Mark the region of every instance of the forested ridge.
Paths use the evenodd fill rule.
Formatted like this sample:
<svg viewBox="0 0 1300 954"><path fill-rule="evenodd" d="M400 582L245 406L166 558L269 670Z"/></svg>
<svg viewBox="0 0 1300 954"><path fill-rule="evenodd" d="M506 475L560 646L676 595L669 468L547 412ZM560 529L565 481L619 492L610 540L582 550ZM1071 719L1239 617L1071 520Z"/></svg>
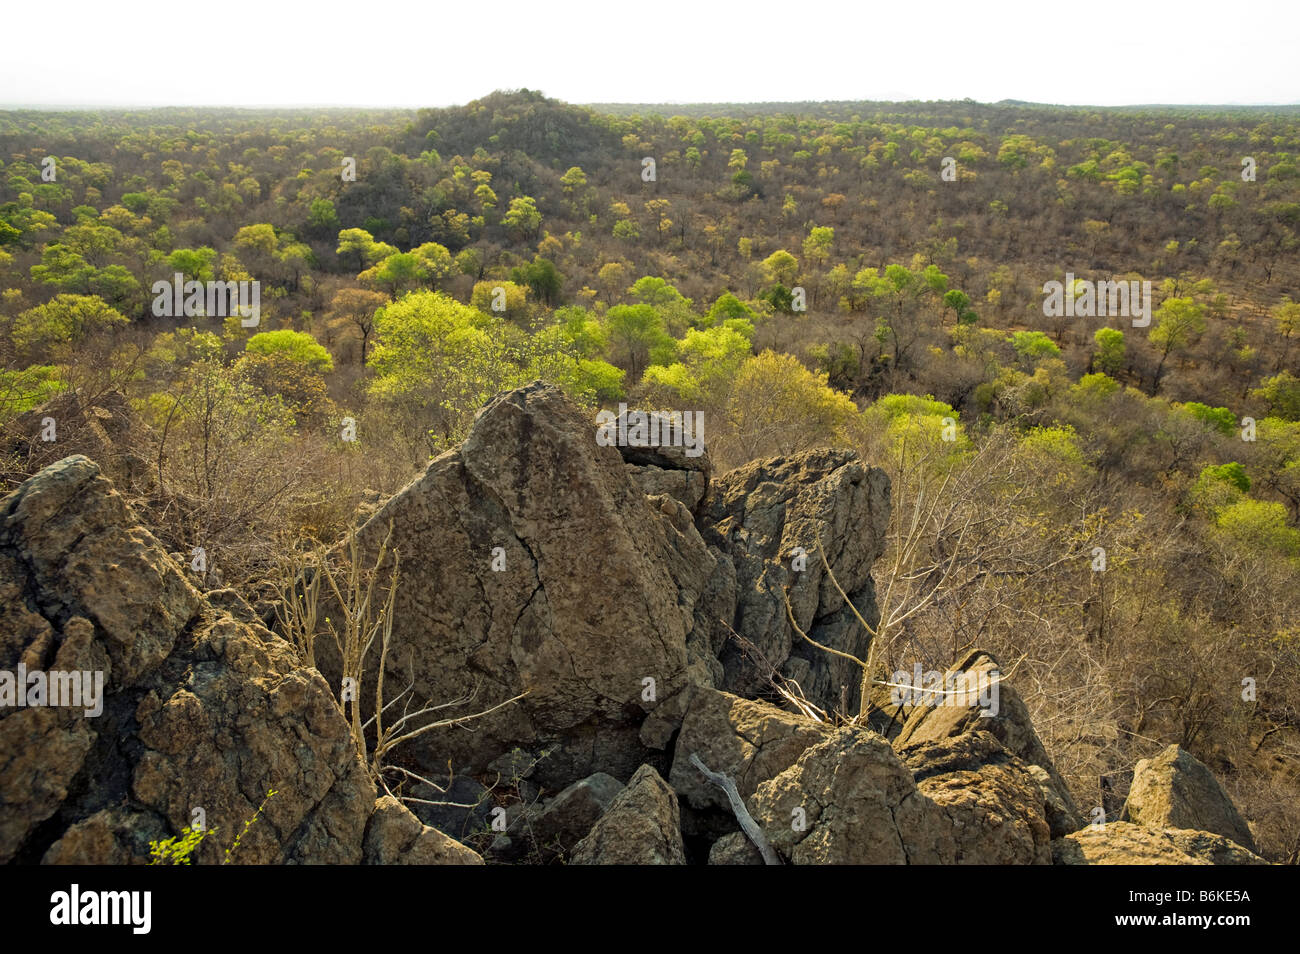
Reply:
<svg viewBox="0 0 1300 954"><path fill-rule="evenodd" d="M593 411L618 406L701 411L715 468L823 446L851 447L892 476L897 535L882 561L883 612L907 616L888 632L886 663L943 668L973 645L994 650L1015 673L1039 732L1081 806L1115 814L1134 762L1177 742L1214 769L1254 827L1261 852L1276 862L1300 859L1300 637L1295 600L1300 554L1300 109L1250 107L1096 109L964 102L572 106L524 89L435 110L196 110L0 112L0 405L6 490L76 449L118 461L121 487L169 551L203 548L218 580L257 591L289 553L341 536L358 510L400 489L425 461L462 441L477 410L496 393L541 377ZM260 283L259 323L245 327L238 315L158 316L154 283L182 280ZM1044 314L1045 282L1151 282L1152 319Z"/></svg>

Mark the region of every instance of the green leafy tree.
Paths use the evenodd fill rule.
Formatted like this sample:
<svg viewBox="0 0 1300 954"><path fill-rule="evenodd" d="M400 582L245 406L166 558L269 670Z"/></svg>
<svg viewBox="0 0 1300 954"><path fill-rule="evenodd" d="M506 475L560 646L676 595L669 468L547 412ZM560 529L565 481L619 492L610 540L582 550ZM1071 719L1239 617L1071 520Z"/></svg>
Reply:
<svg viewBox="0 0 1300 954"><path fill-rule="evenodd" d="M553 262L538 255L529 264L513 268L510 273L510 281L527 286L533 292L534 298L549 307L556 303L563 285L563 278Z"/></svg>
<svg viewBox="0 0 1300 954"><path fill-rule="evenodd" d="M334 204L329 198L319 198L312 201L309 211L308 222L308 228L315 234L322 236L333 234L338 230L339 221Z"/></svg>
<svg viewBox="0 0 1300 954"><path fill-rule="evenodd" d="M511 326L437 292L418 291L380 310L376 317L376 341L368 364L374 375L369 386L370 396L391 412L415 444L431 455L462 440L477 410L493 395L525 382L525 369L515 362L510 342Z"/></svg>
<svg viewBox="0 0 1300 954"><path fill-rule="evenodd" d="M1151 331L1149 340L1159 353L1160 357L1153 379L1151 394L1155 395L1158 391L1167 359L1170 355L1187 349L1204 333L1206 326L1204 307L1190 298L1169 298L1164 301L1155 313L1156 325Z"/></svg>
<svg viewBox="0 0 1300 954"><path fill-rule="evenodd" d="M829 227L813 227L803 244L804 259L820 267L824 265L829 257L834 238L834 229Z"/></svg>
<svg viewBox="0 0 1300 954"><path fill-rule="evenodd" d="M245 350L250 353L259 354L282 354L303 367L319 372L331 371L334 367L333 359L329 352L309 333L285 329L256 333L246 341Z"/></svg>
<svg viewBox="0 0 1300 954"><path fill-rule="evenodd" d="M1225 407L1211 407L1199 402L1188 402L1180 406L1183 410L1202 423L1217 430L1224 435L1231 435L1235 432L1237 425L1236 417L1230 409Z"/></svg>
<svg viewBox="0 0 1300 954"><path fill-rule="evenodd" d="M521 319L527 311L527 287L511 281L500 281L486 280L475 283L471 295L471 306L487 314L510 319Z"/></svg>
<svg viewBox="0 0 1300 954"><path fill-rule="evenodd" d="M1300 421L1300 379L1286 370L1263 381L1261 387L1251 391L1252 397L1267 403L1273 415L1291 421Z"/></svg>
<svg viewBox="0 0 1300 954"><path fill-rule="evenodd" d="M1104 327L1097 330L1094 334L1095 349L1092 361L1094 369L1108 375L1114 375L1124 366L1126 351L1124 332L1118 329Z"/></svg>
<svg viewBox="0 0 1300 954"><path fill-rule="evenodd" d="M953 289L944 293L942 301L945 307L951 309L954 313L957 324L972 324L978 320L978 316L971 307L971 300L968 295L959 290Z"/></svg>
<svg viewBox="0 0 1300 954"><path fill-rule="evenodd" d="M777 283L788 287L794 285L798 274L799 265L797 259L790 252L783 250L778 250L770 255L763 261L762 265L767 275L769 283Z"/></svg>
<svg viewBox="0 0 1300 954"><path fill-rule="evenodd" d="M1048 335L1037 331L1020 331L1011 333L1008 339L1017 353L1022 357L1032 362L1042 358L1056 358L1061 356L1061 350Z"/></svg>
<svg viewBox="0 0 1300 954"><path fill-rule="evenodd" d="M561 182L563 190L568 194L573 194L582 190L587 184L587 177L581 168L577 166L572 166L561 177Z"/></svg>
<svg viewBox="0 0 1300 954"><path fill-rule="evenodd" d="M631 381L639 381L650 361L652 351L661 347L673 347L673 339L665 332L662 318L653 306L644 304L620 305L610 308L607 314L607 324L610 347L613 353L615 363L625 368Z"/></svg>
<svg viewBox="0 0 1300 954"><path fill-rule="evenodd" d="M168 255L166 261L168 269L173 272L180 272L186 280L194 280L202 282L212 281L214 277L213 265L217 257L213 248L203 247L194 249L177 249Z"/></svg>
<svg viewBox="0 0 1300 954"><path fill-rule="evenodd" d="M27 310L19 314L13 323L11 333L14 344L20 348L60 356L70 356L71 349L91 338L105 336L115 329L128 325L128 319L96 296L61 294L47 303Z"/></svg>
<svg viewBox="0 0 1300 954"><path fill-rule="evenodd" d="M731 319L742 319L751 323L757 318L752 309L730 292L726 292L717 298L707 313L704 325L709 326Z"/></svg>
<svg viewBox="0 0 1300 954"><path fill-rule="evenodd" d="M511 200L509 207L502 220L502 224L518 237L528 241L534 239L538 233L542 220L541 213L537 210L534 198L523 196Z"/></svg>
<svg viewBox="0 0 1300 954"><path fill-rule="evenodd" d="M809 371L795 357L766 350L742 365L731 384L728 407L728 421L733 437L724 441L718 453L738 464L762 457L792 454L809 447L842 445L848 441L849 429L858 416L857 408L849 397L829 387L826 376Z"/></svg>

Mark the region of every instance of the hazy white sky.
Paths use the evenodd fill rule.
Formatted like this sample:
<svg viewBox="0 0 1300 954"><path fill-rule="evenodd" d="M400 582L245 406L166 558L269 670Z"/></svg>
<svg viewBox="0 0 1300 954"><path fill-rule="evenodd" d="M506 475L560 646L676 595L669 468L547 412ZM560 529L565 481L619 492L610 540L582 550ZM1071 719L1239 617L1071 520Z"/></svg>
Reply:
<svg viewBox="0 0 1300 954"><path fill-rule="evenodd" d="M33 2L7 5L0 71L0 105L446 105L463 103L499 88L527 87L570 102L739 102L847 99L1013 99L1069 104L1300 103L1300 0L1136 0L957 2L950 0L794 0L721 3L711 0L495 0L459 3L247 0L192 5L152 0Z"/></svg>

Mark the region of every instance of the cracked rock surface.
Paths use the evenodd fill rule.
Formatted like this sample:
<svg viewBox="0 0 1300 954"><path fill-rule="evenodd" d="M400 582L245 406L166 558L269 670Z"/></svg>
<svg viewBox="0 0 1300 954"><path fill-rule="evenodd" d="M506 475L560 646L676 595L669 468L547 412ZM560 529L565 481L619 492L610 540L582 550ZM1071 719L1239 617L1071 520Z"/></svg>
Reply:
<svg viewBox="0 0 1300 954"><path fill-rule="evenodd" d="M272 787L276 791L232 858L242 863L307 862L346 863L362 861L362 839L376 799L374 789L351 745L346 723L320 673L300 665L291 646L260 626L220 609L197 592L89 458L73 456L49 466L0 503L0 669L82 670L103 672L103 712L94 718L73 707L0 708L0 861L97 864L146 861L149 841L182 834L201 808L208 829L217 829L198 849L198 862L218 862Z"/></svg>

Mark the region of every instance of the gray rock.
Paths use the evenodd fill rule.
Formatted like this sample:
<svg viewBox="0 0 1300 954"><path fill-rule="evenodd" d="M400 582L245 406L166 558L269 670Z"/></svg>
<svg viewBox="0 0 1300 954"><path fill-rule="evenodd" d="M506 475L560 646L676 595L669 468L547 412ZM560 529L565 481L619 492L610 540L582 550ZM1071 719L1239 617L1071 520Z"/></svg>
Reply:
<svg viewBox="0 0 1300 954"><path fill-rule="evenodd" d="M433 771L451 761L457 772L476 772L516 746L531 751L562 742L569 762L556 761L538 783L557 788L601 770L615 775L643 761L635 737L651 705L643 700L645 679L653 679L660 699L708 675L701 658L691 666L687 647L696 609L668 566L677 542L668 535L668 523L629 479L619 450L597 445L594 425L555 388L538 383L499 396L480 412L462 446L435 459L420 477L384 503L359 532L364 552L375 555L391 527L405 573L398 592L388 678L392 686L414 683L412 705L439 705L477 691L466 713L494 706L527 690L528 696L472 723L474 731L431 732L405 747L404 756ZM326 640L317 640L318 660L327 677L338 673ZM695 534L694 548L703 558L709 555L688 519L678 537ZM493 549L500 547L506 570L492 571Z"/></svg>
<svg viewBox="0 0 1300 954"><path fill-rule="evenodd" d="M1220 834L1254 853L1258 850L1247 824L1208 767L1177 745L1171 745L1153 758L1140 761L1135 768L1133 780L1120 819L1158 828L1191 829Z"/></svg>
<svg viewBox="0 0 1300 954"><path fill-rule="evenodd" d="M220 863L237 832L256 817L232 859L239 863L355 863L361 860L363 835L375 804L375 790L355 751L346 721L320 673L301 666L291 646L250 620L243 601L218 597L226 612L198 593L156 539L143 528L95 463L76 455L44 469L0 502L0 669L12 671L21 660L31 669L103 672L103 711L95 717L70 707L0 708L0 860L82 864L127 863L148 860L148 841L181 835L202 808L208 828L217 830L194 853L197 863Z"/></svg>
<svg viewBox="0 0 1300 954"><path fill-rule="evenodd" d="M637 770L626 787L614 800L586 837L575 846L571 858L571 864L666 865L684 865L685 856L680 827L680 814L676 794L655 770L647 765Z"/></svg>
<svg viewBox="0 0 1300 954"><path fill-rule="evenodd" d="M862 658L869 639L826 574L817 548L819 538L838 583L873 626L878 614L869 570L884 548L890 510L889 479L883 471L863 465L851 451L815 450L785 458L757 461L713 479L699 515L701 533L707 543L730 562L735 574L736 608L729 625L748 645L732 639L721 656L726 678L719 687L746 697L765 689L772 670L798 680L807 698L825 708L839 706L841 685L847 687L849 707L856 711L860 687L860 670L850 662L817 649L801 639L789 624L783 594L787 585L796 622L813 638ZM796 547L806 554L806 569L795 573L792 562Z"/></svg>
<svg viewBox="0 0 1300 954"><path fill-rule="evenodd" d="M1007 680L997 682L997 710L995 715L985 716L973 697L970 705L914 705L902 730L891 743L906 758L910 749L921 743L953 738L976 730L990 733L1013 755L1025 763L1039 766L1048 776L1057 814L1054 829L1060 833L1077 830L1083 824L1067 785L1056 769L1035 731L1027 708L1017 692ZM976 648L945 673L945 685L949 684L949 674L966 681L953 684L973 688L996 678L990 674L1002 671L996 657Z"/></svg>
<svg viewBox="0 0 1300 954"><path fill-rule="evenodd" d="M781 773L796 761L808 747L824 739L831 731L828 726L759 701L750 701L718 690L698 687L690 692L690 701L677 742L669 782L684 803L697 810L716 808L730 815L731 809L725 793L701 774L689 759L693 753L712 771L726 775L734 781L742 798L749 798L761 783Z"/></svg>
<svg viewBox="0 0 1300 954"><path fill-rule="evenodd" d="M436 829L426 826L400 802L391 796L382 796L377 802L366 831L363 849L363 863L391 865L483 865L483 860L478 854Z"/></svg>
<svg viewBox="0 0 1300 954"><path fill-rule="evenodd" d="M742 832L734 832L723 836L712 844L707 861L709 865L763 865L764 861L760 852Z"/></svg>
<svg viewBox="0 0 1300 954"><path fill-rule="evenodd" d="M597 773L568 787L547 802L533 823L533 835L542 849L556 848L567 853L589 833L594 825L610 807L616 797L623 791L625 786L615 778L603 773Z"/></svg>

